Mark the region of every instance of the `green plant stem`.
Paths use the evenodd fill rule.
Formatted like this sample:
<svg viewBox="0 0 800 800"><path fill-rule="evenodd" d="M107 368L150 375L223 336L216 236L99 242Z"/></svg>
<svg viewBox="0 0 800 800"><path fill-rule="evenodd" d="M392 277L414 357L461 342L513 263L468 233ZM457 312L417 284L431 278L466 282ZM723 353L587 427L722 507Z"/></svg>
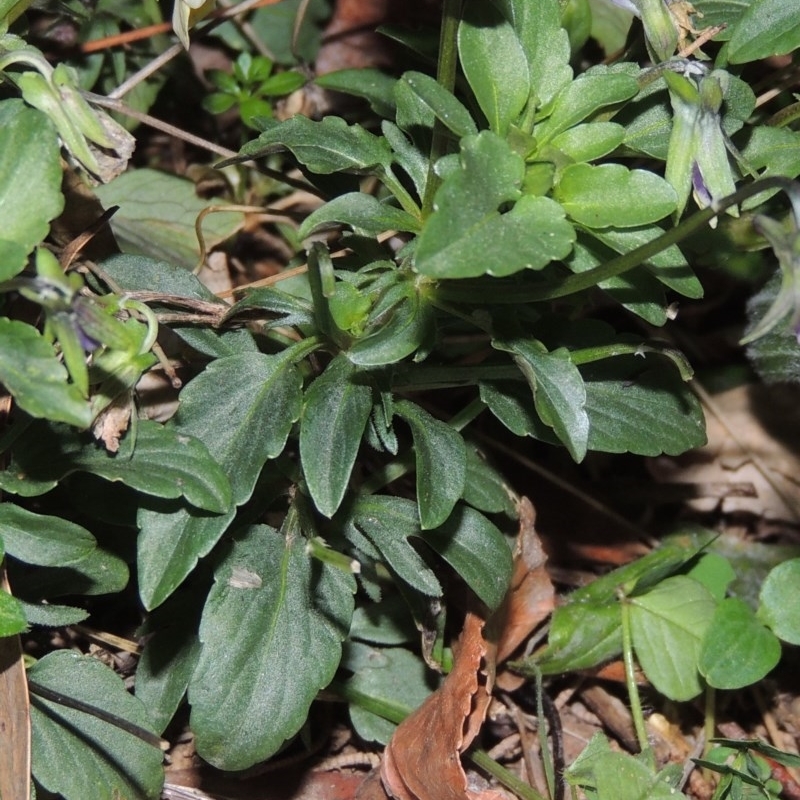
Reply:
<svg viewBox="0 0 800 800"><path fill-rule="evenodd" d="M522 800L548 800L528 784L521 780L506 768L496 762L484 750L474 750L467 754L468 759L475 765L498 780L503 785L512 791Z"/></svg>
<svg viewBox="0 0 800 800"><path fill-rule="evenodd" d="M518 281L494 283L488 293L486 281L442 281L435 289L436 298L444 301L486 305L488 298L492 305L529 303L557 299L589 289L608 279L625 273L645 262L660 252L692 235L725 210L757 194L774 189L781 189L791 196L795 191L790 180L782 177L771 177L758 180L745 186L733 194L721 200L712 207L701 210L655 239L633 250L585 272L570 275L558 280L532 285Z"/></svg>
<svg viewBox="0 0 800 800"><path fill-rule="evenodd" d="M457 69L457 36L462 0L444 0L440 36L437 75L437 82L451 93L454 89ZM441 180L435 172L435 165L438 159L446 153L448 138L444 125L437 119L434 124L425 191L422 208L422 219L426 218L433 212L434 197Z"/></svg>
<svg viewBox="0 0 800 800"><path fill-rule="evenodd" d="M716 727L716 689L706 683L705 694L704 723L705 740L703 750L703 757L706 758L712 746L711 742L715 735Z"/></svg>
<svg viewBox="0 0 800 800"><path fill-rule="evenodd" d="M649 749L649 744L641 702L635 676L630 611L630 601L623 595L620 599L621 609L621 622L623 646L623 659L625 671L626 683L631 708L631 712L640 748L643 752Z"/></svg>
<svg viewBox="0 0 800 800"><path fill-rule="evenodd" d="M785 127L800 118L800 102L795 102L779 111L767 120L766 125L776 127Z"/></svg>

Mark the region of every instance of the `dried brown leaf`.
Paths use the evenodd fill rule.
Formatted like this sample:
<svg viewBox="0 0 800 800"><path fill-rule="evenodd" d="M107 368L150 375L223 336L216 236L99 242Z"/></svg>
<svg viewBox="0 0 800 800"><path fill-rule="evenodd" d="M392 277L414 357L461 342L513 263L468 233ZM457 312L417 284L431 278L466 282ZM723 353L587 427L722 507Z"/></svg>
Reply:
<svg viewBox="0 0 800 800"><path fill-rule="evenodd" d="M514 568L509 590L499 615L503 621L497 648L497 662L501 663L510 656L553 611L555 604L555 591L546 567L547 557L535 528L535 511L530 501L524 497L519 502L519 530L514 553Z"/></svg>
<svg viewBox="0 0 800 800"><path fill-rule="evenodd" d="M420 707L401 723L385 750L381 773L383 785L388 795L396 800L494 800L491 793L470 791L459 756L467 749L479 731L489 705L493 681L494 649L483 637L484 619L476 613L468 612L454 656L453 668L437 691L430 695ZM364 796L363 800L375 798L375 794Z"/></svg>

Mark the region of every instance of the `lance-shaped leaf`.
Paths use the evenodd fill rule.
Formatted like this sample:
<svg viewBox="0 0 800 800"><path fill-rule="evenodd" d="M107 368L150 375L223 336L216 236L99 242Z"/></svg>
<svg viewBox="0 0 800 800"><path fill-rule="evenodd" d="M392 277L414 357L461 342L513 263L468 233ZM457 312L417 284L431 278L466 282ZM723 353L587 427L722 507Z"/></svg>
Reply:
<svg viewBox="0 0 800 800"><path fill-rule="evenodd" d="M535 128L534 133L540 144L550 140L588 118L601 108L623 102L635 96L639 90L638 83L633 76L620 73L586 74L567 84L554 99L552 114Z"/></svg>
<svg viewBox="0 0 800 800"><path fill-rule="evenodd" d="M419 237L415 258L415 267L421 274L442 278L474 277L485 274L505 277L526 268L541 269L553 260L565 257L571 249L576 234L558 204L546 197L521 196L520 189L524 175L524 162L508 143L490 131L483 131L477 135L463 138L457 167L446 174L435 198L434 211ZM517 200L509 212L501 213L500 208Z"/></svg>
<svg viewBox="0 0 800 800"><path fill-rule="evenodd" d="M466 449L460 433L446 423L435 418L418 406L408 401L402 400L395 403L395 412L407 422L411 428L415 449L417 499L422 530L435 528L446 521L464 490L466 475Z"/></svg>
<svg viewBox="0 0 800 800"><path fill-rule="evenodd" d="M161 750L143 704L127 691L121 679L97 659L66 650L48 653L29 670L29 678L34 685L31 700L32 746L32 770L37 782L51 792L62 795L66 800L136 798L155 800L159 797L164 778ZM78 710L36 693L37 687L83 704L85 710ZM149 741L92 712L92 707L137 728Z"/></svg>
<svg viewBox="0 0 800 800"><path fill-rule="evenodd" d="M511 123L515 122L528 101L531 88L527 60L517 34L513 27L494 5L483 0L468 0L464 7L458 31L458 46L461 65L481 109L488 120L490 129L501 136L505 136Z"/></svg>
<svg viewBox="0 0 800 800"><path fill-rule="evenodd" d="M172 423L178 433L187 433L203 441L230 480L234 505L240 505L249 499L259 474L266 461L281 454L292 425L300 415L302 378L294 365L292 350L279 355L247 354L219 359L213 362L182 391L180 408ZM138 544L140 592L146 607L153 608L163 602L191 571L199 558L209 552L233 518L233 510L221 516L203 514L176 504L159 503L140 511L138 521L141 531ZM219 387L226 386L226 393L220 394Z"/></svg>
<svg viewBox="0 0 800 800"><path fill-rule="evenodd" d="M507 592L512 571L512 551L502 533L481 513L467 506L460 505L451 515L444 524L435 530L424 533L422 539L446 560L483 602L492 610L499 606Z"/></svg>
<svg viewBox="0 0 800 800"><path fill-rule="evenodd" d="M326 117L317 123L304 116L298 115L283 122L270 120L267 128L257 139L245 145L236 157L225 161L222 165L263 157L275 152L289 150L303 164L314 173L327 174L338 172L369 173L388 169L392 160L392 154L387 142L358 125L348 125L343 119L336 117Z"/></svg>
<svg viewBox="0 0 800 800"><path fill-rule="evenodd" d="M362 192L354 192L339 196L312 212L303 222L297 233L298 237L303 239L320 230L345 224L361 235L375 236L384 231L391 230L415 232L419 230L419 221L410 214L396 207L382 202L373 196Z"/></svg>
<svg viewBox="0 0 800 800"><path fill-rule="evenodd" d="M494 347L514 353L514 359L525 377L532 391L535 408L542 421L553 429L558 437L566 446L576 461L581 461L587 452L589 429L589 420L586 410L586 391L583 379L566 349L562 348L549 352L539 343L534 340L515 339L508 341L494 341Z"/></svg>
<svg viewBox="0 0 800 800"><path fill-rule="evenodd" d="M25 566L22 571L17 571L15 564L10 565L14 576L13 584L18 595L31 599L41 599L66 594L79 593L93 595L122 591L128 581L128 567L121 558L101 548L93 535L80 525L58 517L38 514L10 503L3 503L0 507L0 538L4 543L7 554ZM47 568L31 570L28 565Z"/></svg>
<svg viewBox="0 0 800 800"><path fill-rule="evenodd" d="M435 117L441 121L447 128L460 137L477 133L476 125L466 108L452 93L448 91L435 79L423 73L410 71L403 74L400 81L406 84L409 90L418 97L421 102L428 107Z"/></svg>
<svg viewBox="0 0 800 800"><path fill-rule="evenodd" d="M266 526L252 526L239 535L215 572L215 581L204 610L200 629L201 655L189 687L189 699L192 706L191 722L200 755L212 764L227 769L243 769L274 754L305 722L311 702L333 677L341 657L341 643L349 629L354 603L355 581L351 575L313 559L306 550L306 541L301 535L283 535Z"/></svg>
<svg viewBox="0 0 800 800"><path fill-rule="evenodd" d="M530 86L537 97L539 107L547 104L558 90L570 82L572 71L570 64L570 45L568 35L561 22L561 10L558 0L543 0L533 3L522 0L496 0L495 4L512 24L522 46L528 65Z"/></svg>
<svg viewBox="0 0 800 800"><path fill-rule="evenodd" d="M372 391L363 372L359 371L341 354L329 364L324 373L315 380L306 392L299 440L301 463L308 488L318 510L330 518L337 510L344 496L372 405Z"/></svg>

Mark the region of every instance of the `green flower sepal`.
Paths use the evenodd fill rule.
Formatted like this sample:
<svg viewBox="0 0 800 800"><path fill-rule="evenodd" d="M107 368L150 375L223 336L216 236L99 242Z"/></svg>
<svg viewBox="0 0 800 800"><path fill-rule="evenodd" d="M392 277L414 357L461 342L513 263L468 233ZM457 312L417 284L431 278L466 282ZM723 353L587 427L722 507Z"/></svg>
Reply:
<svg viewBox="0 0 800 800"><path fill-rule="evenodd" d="M720 112L730 76L723 70L715 70L708 74L692 75L687 68L684 75L668 70L664 72L673 109L673 125L669 144L665 177L678 194L678 205L674 217L679 218L685 208L691 191L699 208L713 207L715 202L735 192L735 180L722 125ZM727 212L737 217L739 211L734 207Z"/></svg>

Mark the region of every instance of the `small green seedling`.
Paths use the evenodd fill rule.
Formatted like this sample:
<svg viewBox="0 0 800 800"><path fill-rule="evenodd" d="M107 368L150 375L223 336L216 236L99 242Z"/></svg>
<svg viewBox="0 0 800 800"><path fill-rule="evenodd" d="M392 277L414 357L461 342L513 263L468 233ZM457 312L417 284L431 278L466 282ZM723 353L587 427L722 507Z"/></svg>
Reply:
<svg viewBox="0 0 800 800"><path fill-rule="evenodd" d="M231 73L220 70L212 70L207 73L207 77L216 90L204 98L202 104L205 109L214 114L221 114L236 106L243 123L251 128L258 129L254 121L256 117L269 118L273 117L273 103L266 98L277 98L290 94L303 86L306 79L296 70L274 73L275 63L266 56L253 56L243 51L234 62Z"/></svg>

